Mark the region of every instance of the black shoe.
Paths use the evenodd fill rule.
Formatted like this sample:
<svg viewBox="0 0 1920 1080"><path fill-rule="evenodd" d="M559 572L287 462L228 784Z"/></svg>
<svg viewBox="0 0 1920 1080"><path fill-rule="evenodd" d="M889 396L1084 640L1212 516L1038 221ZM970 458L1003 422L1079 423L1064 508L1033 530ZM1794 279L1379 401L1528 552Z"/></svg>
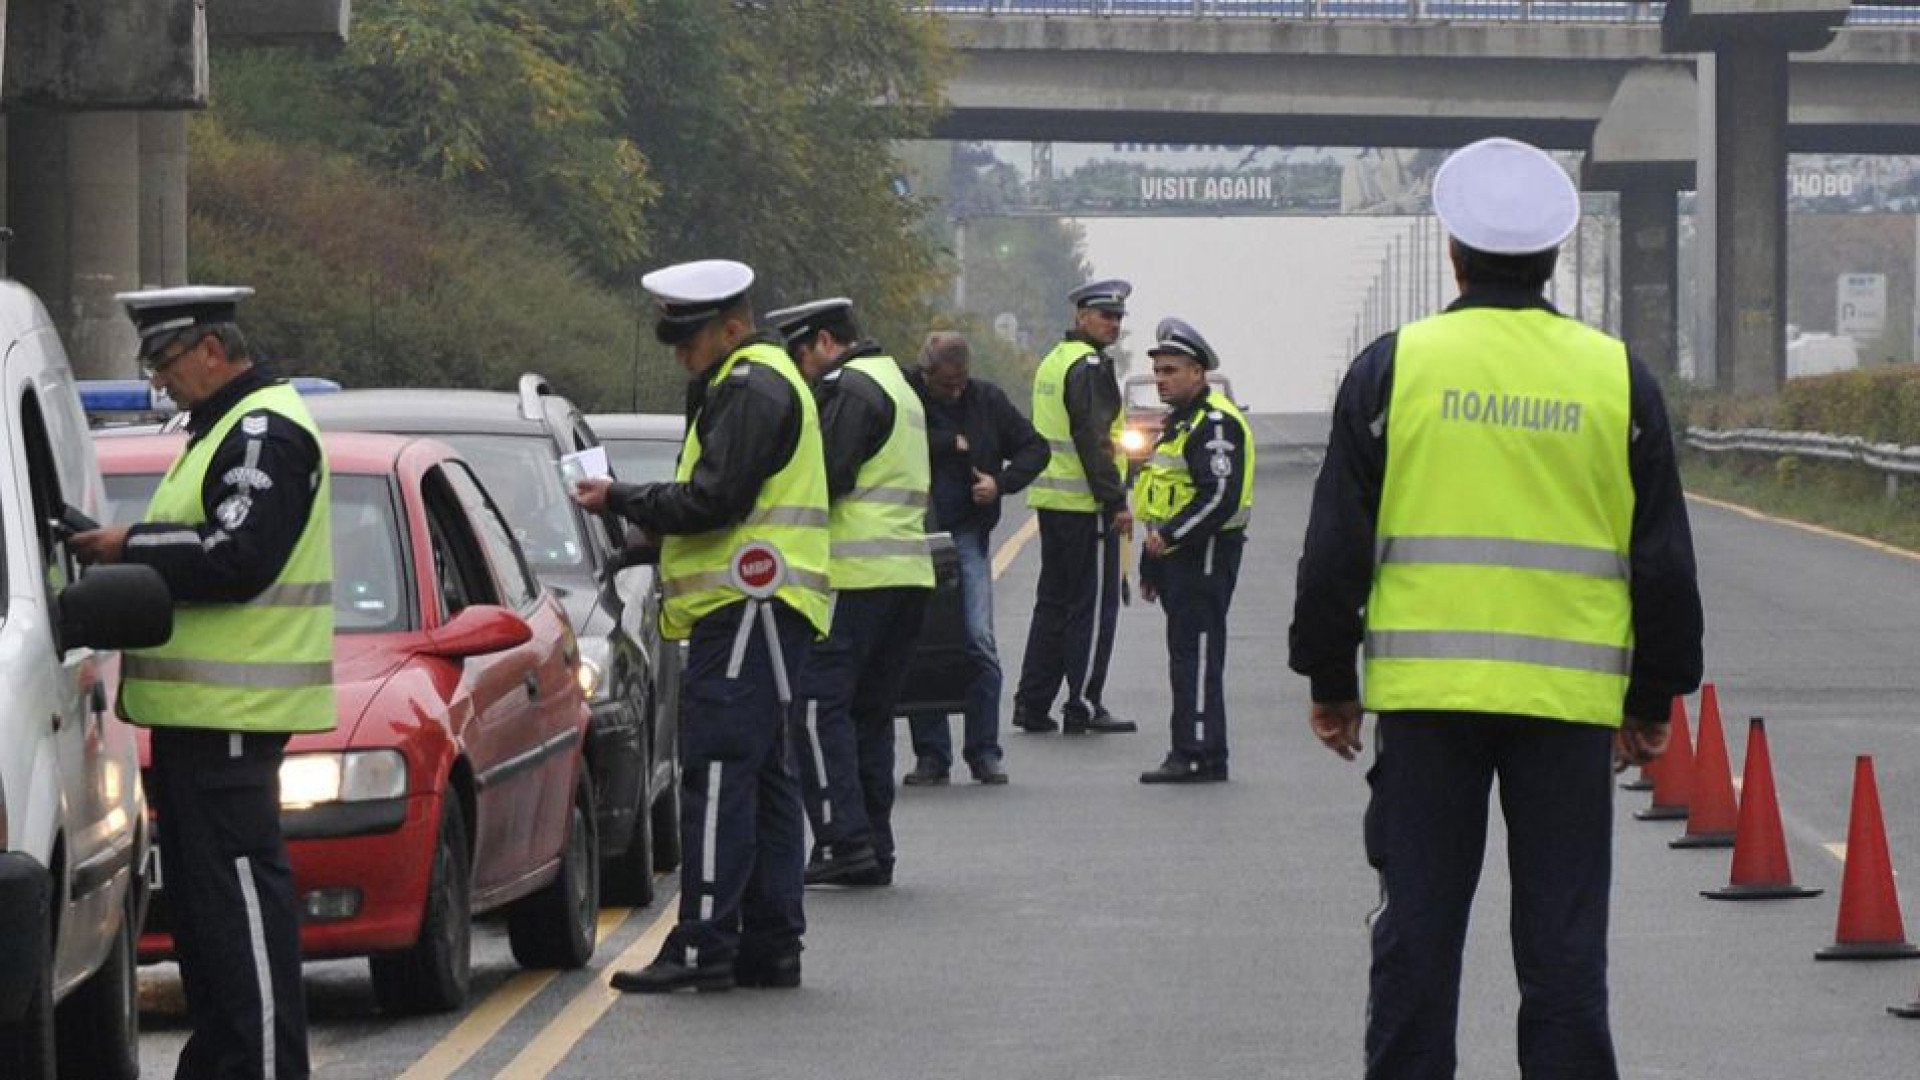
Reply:
<svg viewBox="0 0 1920 1080"><path fill-rule="evenodd" d="M784 989L798 988L801 984L801 962L798 954L788 954L774 958L750 960L736 960L734 967L735 985L745 988Z"/></svg>
<svg viewBox="0 0 1920 1080"><path fill-rule="evenodd" d="M1135 723L1117 718L1103 706L1095 705L1093 715L1083 718L1068 714L1064 720L1063 733L1069 735L1087 734L1130 733L1138 730Z"/></svg>
<svg viewBox="0 0 1920 1080"><path fill-rule="evenodd" d="M1189 761L1175 755L1169 755L1157 768L1142 773L1139 779L1142 784L1179 784L1224 782L1228 780L1228 765L1224 762L1206 764Z"/></svg>
<svg viewBox="0 0 1920 1080"><path fill-rule="evenodd" d="M1051 733L1059 729L1059 725L1046 712L1032 713L1016 708L1013 714L1011 722L1013 726L1028 733L1040 734Z"/></svg>
<svg viewBox="0 0 1920 1080"><path fill-rule="evenodd" d="M837 885L853 887L860 887L859 882L865 875L870 875L880 866L871 846L862 846L842 855L834 856L817 856L809 862L804 872L804 884L809 885Z"/></svg>
<svg viewBox="0 0 1920 1080"><path fill-rule="evenodd" d="M1006 785L1009 781L1009 777L998 757L984 757L969 764L974 781L984 785Z"/></svg>
<svg viewBox="0 0 1920 1080"><path fill-rule="evenodd" d="M643 969L615 972L610 981L613 988L622 992L658 994L690 989L700 992L717 992L732 990L736 984L734 967L731 961L690 966L661 956Z"/></svg>
<svg viewBox="0 0 1920 1080"><path fill-rule="evenodd" d="M949 783L949 769L933 758L924 756L919 758L914 769L902 778L901 783L905 786L943 786Z"/></svg>

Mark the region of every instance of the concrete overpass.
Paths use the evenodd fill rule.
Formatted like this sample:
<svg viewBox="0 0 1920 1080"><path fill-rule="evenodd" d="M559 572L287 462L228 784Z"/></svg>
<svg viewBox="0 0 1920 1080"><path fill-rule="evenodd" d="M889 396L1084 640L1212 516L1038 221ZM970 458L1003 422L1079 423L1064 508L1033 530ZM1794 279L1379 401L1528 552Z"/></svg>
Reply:
<svg viewBox="0 0 1920 1080"><path fill-rule="evenodd" d="M6 272L33 287L47 304L82 378L134 375L135 336L112 294L146 285L182 284L187 278L187 111L205 106L210 85L209 40L321 43L345 41L351 0L0 0L6 55L0 73L5 220L14 237L6 247Z"/></svg>
<svg viewBox="0 0 1920 1080"><path fill-rule="evenodd" d="M1635 352L1667 371L1675 366L1676 192L1698 188L1698 209L1716 223L1702 306L1709 312L1695 336L1705 360L1720 341L1718 380L1742 392L1770 389L1784 377L1784 157L1789 150L1920 153L1920 8L1878 5L1873 23L1844 27L1846 0L1694 0L1665 5L1665 19L1579 19L1580 10L1630 9L1632 5L1406 4L1406 11L1514 9L1511 18L1402 17L1342 18L1343 5L1320 0L1312 18L1276 10L1256 18L1218 17L1255 8L1164 3L1163 16L1072 16L1073 2L1052 16L948 14L945 22L964 63L949 83L950 111L936 131L948 138L1296 145L1450 147L1491 134L1515 135L1545 146L1586 152L1586 186L1622 191L1623 329ZM1554 19L1518 18L1535 7L1562 13ZM1145 10L1123 2L1107 10ZM1213 17L1180 16L1180 7Z"/></svg>

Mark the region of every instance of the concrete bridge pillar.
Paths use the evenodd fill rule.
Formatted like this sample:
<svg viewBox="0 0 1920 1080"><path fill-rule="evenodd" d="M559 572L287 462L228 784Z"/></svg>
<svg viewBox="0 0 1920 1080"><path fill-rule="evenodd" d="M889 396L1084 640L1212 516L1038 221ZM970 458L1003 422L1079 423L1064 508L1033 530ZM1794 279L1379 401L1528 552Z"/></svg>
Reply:
<svg viewBox="0 0 1920 1080"><path fill-rule="evenodd" d="M188 284L187 247L188 191L187 113L175 111L143 113L140 117L140 277L143 286L175 286Z"/></svg>
<svg viewBox="0 0 1920 1080"><path fill-rule="evenodd" d="M1620 274L1622 301L1621 331L1630 353L1663 377L1678 376L1678 261L1677 190L1659 185L1628 185L1620 190Z"/></svg>
<svg viewBox="0 0 1920 1080"><path fill-rule="evenodd" d="M8 220L16 235L9 252L9 272L35 287L60 330L76 375L84 379L135 376L137 336L113 294L140 286L140 123L138 113L21 111L10 114L8 128Z"/></svg>
<svg viewBox="0 0 1920 1080"><path fill-rule="evenodd" d="M1666 7L1662 26L1663 48L1670 52L1713 53L1713 64L1702 66L1703 78L1711 70L1711 135L1702 140L1702 159L1711 157L1711 168L1702 168L1703 213L1709 208L1713 262L1713 341L1696 343L1696 370L1714 373L1714 383L1737 394L1765 394L1778 389L1785 377L1786 145L1789 53L1824 49L1847 17L1851 0L1773 0L1763 6L1750 0L1672 0Z"/></svg>

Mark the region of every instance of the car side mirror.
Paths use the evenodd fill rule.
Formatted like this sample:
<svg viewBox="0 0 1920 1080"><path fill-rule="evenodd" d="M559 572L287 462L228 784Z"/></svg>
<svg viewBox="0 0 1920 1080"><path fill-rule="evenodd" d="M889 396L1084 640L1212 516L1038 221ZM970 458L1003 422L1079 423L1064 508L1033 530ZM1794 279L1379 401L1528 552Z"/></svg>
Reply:
<svg viewBox="0 0 1920 1080"><path fill-rule="evenodd" d="M56 602L60 644L63 649L86 647L104 651L157 646L168 642L173 630L173 598L163 578L152 567L135 564L96 565L60 592Z"/></svg>
<svg viewBox="0 0 1920 1080"><path fill-rule="evenodd" d="M474 604L463 609L444 625L426 633L427 645L422 652L450 659L460 659L500 652L517 647L531 640L532 630L528 623L516 613L498 605Z"/></svg>

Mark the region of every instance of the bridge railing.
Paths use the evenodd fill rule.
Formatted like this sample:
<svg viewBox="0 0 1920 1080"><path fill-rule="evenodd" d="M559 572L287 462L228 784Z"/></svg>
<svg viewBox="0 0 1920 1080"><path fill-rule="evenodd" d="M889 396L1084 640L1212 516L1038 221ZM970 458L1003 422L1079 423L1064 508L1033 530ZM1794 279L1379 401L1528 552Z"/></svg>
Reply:
<svg viewBox="0 0 1920 1080"><path fill-rule="evenodd" d="M955 15L1083 16L1378 20L1391 21L1508 21L1533 22L1658 23L1666 4L1647 0L927 0L920 8ZM1851 25L1920 25L1920 7L1896 4L1855 4L1848 19Z"/></svg>
<svg viewBox="0 0 1920 1080"><path fill-rule="evenodd" d="M1793 456L1854 463L1884 474L1888 500L1897 497L1901 476L1920 476L1920 446L1902 446L1890 443L1874 443L1858 436L1838 436L1812 432L1782 431L1755 428L1724 430L1714 430L1695 426L1687 429L1685 441L1689 446L1707 453L1746 452L1782 457Z"/></svg>

